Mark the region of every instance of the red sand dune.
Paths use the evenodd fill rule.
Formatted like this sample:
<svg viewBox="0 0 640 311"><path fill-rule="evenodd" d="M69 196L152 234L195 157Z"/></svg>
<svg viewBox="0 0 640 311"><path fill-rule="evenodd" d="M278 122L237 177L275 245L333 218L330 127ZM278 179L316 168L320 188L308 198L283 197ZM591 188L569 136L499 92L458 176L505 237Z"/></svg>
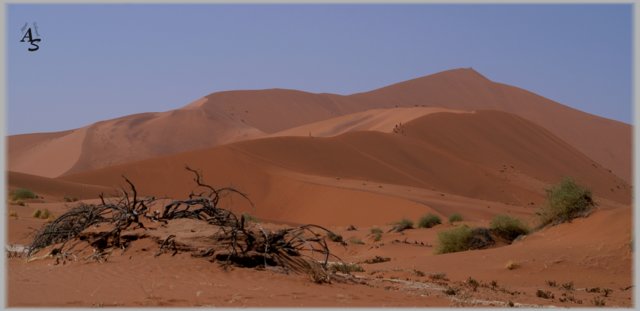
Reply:
<svg viewBox="0 0 640 311"><path fill-rule="evenodd" d="M344 96L332 94L317 94L280 89L249 91L233 91L214 93L180 109L159 113L143 113L97 123L82 129L66 132L9 136L9 170L51 177L137 160L213 146L256 137L352 113L378 108L430 106L462 110L496 109L513 113L539 124L625 180L630 182L631 170L631 126L575 110L521 89L490 81L472 69L455 69L403 82L369 92ZM38 164L46 157L47 165Z"/></svg>
<svg viewBox="0 0 640 311"><path fill-rule="evenodd" d="M91 199L96 198L102 193L108 195L114 192L113 188L101 186L83 184L57 179L52 179L44 177L9 171L8 174L7 184L10 191L19 188L23 188L31 190L41 197L44 196L45 201L50 201L63 200L65 197L79 199Z"/></svg>
<svg viewBox="0 0 640 311"><path fill-rule="evenodd" d="M630 186L575 149L546 130L515 115L494 111L481 111L474 113L435 113L418 118L404 125L401 133L353 132L330 138L300 137L278 137L245 141L210 149L162 157L65 176L63 180L108 186L122 185L121 175L125 174L137 184L140 191L160 196L185 197L193 187L190 173L184 170L184 164L202 170L207 181L217 186L232 185L249 194L257 204L259 217L283 221L300 222L310 221L321 224L375 224L405 215L415 217L434 209L427 204L400 194L381 195L386 184L414 187L472 198L521 205L541 202L545 185L559 181L563 176L570 176L592 189L596 196L627 204L630 200ZM313 181L321 176L337 179L332 185L321 180ZM360 189L340 184L360 180Z"/></svg>

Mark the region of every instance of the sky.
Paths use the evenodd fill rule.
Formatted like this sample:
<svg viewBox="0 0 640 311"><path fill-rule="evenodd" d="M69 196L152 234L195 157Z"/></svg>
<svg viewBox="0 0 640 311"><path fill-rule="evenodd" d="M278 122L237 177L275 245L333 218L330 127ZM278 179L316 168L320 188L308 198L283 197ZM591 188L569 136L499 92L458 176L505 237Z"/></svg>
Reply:
<svg viewBox="0 0 640 311"><path fill-rule="evenodd" d="M357 5L231 4L167 5L124 4L112 5L88 4L28 5L10 4L7 11L7 104L8 134L59 131L82 127L98 121L135 113L176 109L208 94L224 90L282 88L341 94L356 93L453 68L472 67L493 81L514 85L583 111L632 124L632 8L630 4L515 5L371 4ZM23 24L38 25L39 51L28 52L29 43L21 42Z"/></svg>

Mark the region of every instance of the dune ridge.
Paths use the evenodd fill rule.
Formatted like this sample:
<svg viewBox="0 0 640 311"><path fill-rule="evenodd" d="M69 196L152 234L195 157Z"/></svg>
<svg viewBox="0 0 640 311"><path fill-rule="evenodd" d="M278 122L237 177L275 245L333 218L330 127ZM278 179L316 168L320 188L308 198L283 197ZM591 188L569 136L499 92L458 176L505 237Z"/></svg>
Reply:
<svg viewBox="0 0 640 311"><path fill-rule="evenodd" d="M158 113L143 113L96 123L85 128L86 134L82 142L73 141L82 152L76 162L69 168L69 158L49 160L46 168L37 166L29 153L36 152L35 145L53 146L61 143L54 134L33 134L30 138L31 144L25 143L26 135L9 136L9 170L51 177L164 155L204 148L255 138L316 122L373 109L425 106L467 111L489 109L504 111L516 114L544 127L594 160L627 181L631 179L631 126L626 124L581 112L519 88L491 81L472 69L455 69L399 83L367 92L349 95L317 94L293 90L277 89L242 91L226 91L211 94L179 109ZM43 148L40 154L54 147ZM113 146L123 146L117 152Z"/></svg>
<svg viewBox="0 0 640 311"><path fill-rule="evenodd" d="M274 220L311 219L320 224L335 224L333 214L348 209L359 212L350 217L340 217L342 223L363 221L356 216L374 206L382 210L370 215L378 215L382 218L398 215L393 206L407 206L406 214L417 215L433 209L429 204L404 197L404 204L372 204L381 198L374 199L367 193L379 194L386 185L398 185L520 206L543 201L544 193L542 186L557 182L564 176L570 176L591 188L596 196L626 204L630 202L631 190L628 184L545 129L515 115L496 111L480 111L470 114L439 112L418 118L402 126L405 133L351 132L330 138L308 137L279 137L250 140L217 147L135 162L64 176L63 180L107 186L122 185L121 175L125 174L139 185L139 190L153 195L183 196L193 188L190 173L184 170L184 164L199 169L213 185L232 185L250 194L260 208L261 216ZM296 174L336 178L334 186L292 177ZM345 187L342 183L355 180L362 182L361 188Z"/></svg>

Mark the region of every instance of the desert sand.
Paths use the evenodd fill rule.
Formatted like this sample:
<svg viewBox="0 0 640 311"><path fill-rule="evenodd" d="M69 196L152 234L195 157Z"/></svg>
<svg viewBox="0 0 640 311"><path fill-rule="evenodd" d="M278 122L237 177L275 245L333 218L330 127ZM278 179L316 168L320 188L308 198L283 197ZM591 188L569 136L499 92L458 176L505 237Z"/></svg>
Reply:
<svg viewBox="0 0 640 311"><path fill-rule="evenodd" d="M590 307L602 301L608 306L633 307L631 197L630 126L581 112L515 87L493 82L471 69L456 69L353 95L315 94L290 90L229 91L211 94L174 111L145 113L97 123L81 129L57 133L26 134L9 137L8 189L29 188L40 198L24 200L24 207L13 202L7 203L8 241L12 249L29 244L38 228L79 204L98 204L100 194L113 199L121 189L128 189L123 176L133 181L140 196L153 196L164 202L185 198L195 189L193 174L184 169L186 165L198 170L206 182L217 188L230 186L248 195L254 206L236 196L224 197L219 205L239 215L246 212L259 220L251 225L268 230L306 224L318 224L342 236L345 243L327 241L330 251L344 262L360 264L365 270L318 285L305 275L272 267L223 267L204 258L194 258L187 252L156 254L158 244L145 237L133 242L129 248L114 250L105 262L79 259L59 263L38 253L40 259L8 258L8 306L117 306L318 307L451 306ZM463 225L487 227L494 216L504 214L516 217L535 228L539 209L545 205L545 189L568 176L591 190L598 207L589 216L535 231L510 244L503 241L484 249L437 255L438 233ZM212 234L210 228L195 220L181 219L166 225L153 223L141 233L162 240L171 234L184 243L202 243ZM414 221L429 213L442 217L443 223L434 227L392 232L393 223L405 217ZM47 209L54 215L49 220L33 217L34 211ZM382 228L382 238L377 242L369 230ZM451 224L446 220L457 212L464 220ZM554 297L539 297L538 290L549 291ZM377 256L389 261L374 263L365 262ZM69 196L80 201L65 202Z"/></svg>

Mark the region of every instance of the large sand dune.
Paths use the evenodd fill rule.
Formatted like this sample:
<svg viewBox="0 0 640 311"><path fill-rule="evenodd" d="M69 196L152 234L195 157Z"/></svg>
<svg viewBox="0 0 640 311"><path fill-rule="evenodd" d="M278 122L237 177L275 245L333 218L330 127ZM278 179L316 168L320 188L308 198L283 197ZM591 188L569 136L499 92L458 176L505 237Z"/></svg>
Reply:
<svg viewBox="0 0 640 311"><path fill-rule="evenodd" d="M435 113L418 118L402 126L400 133L352 132L329 138L301 137L274 137L240 142L210 149L167 156L65 176L64 180L108 186L121 185L123 173L135 182L141 191L149 194L183 197L193 188L190 173L184 170L184 164L200 169L208 181L217 186L232 185L249 194L258 206L258 215L268 219L297 222L311 221L323 224L373 224L403 216L416 216L435 209L429 204L398 192L381 195L390 184L520 206L541 203L544 187L568 175L591 188L596 196L623 203L630 203L631 186L546 130L518 116L496 111L482 111L474 113ZM359 181L360 187L353 187L353 181ZM326 178L336 179L333 183L326 182Z"/></svg>
<svg viewBox="0 0 640 311"><path fill-rule="evenodd" d="M8 137L9 170L51 177L143 159L214 146L259 137L316 122L371 109L424 106L463 110L495 109L514 113L542 126L625 180L630 182L631 170L631 127L626 124L587 114L518 88L493 82L471 69L456 69L396 84L369 92L346 96L331 94L317 94L281 89L246 91L231 91L214 93L182 108L162 113L143 113L97 123L79 130L57 133L18 135ZM344 129L334 128L322 135L341 134L348 129L358 130L362 127L348 127ZM342 125L363 121L342 119ZM302 127L291 133L298 135ZM43 158L47 158L46 165L41 164Z"/></svg>

